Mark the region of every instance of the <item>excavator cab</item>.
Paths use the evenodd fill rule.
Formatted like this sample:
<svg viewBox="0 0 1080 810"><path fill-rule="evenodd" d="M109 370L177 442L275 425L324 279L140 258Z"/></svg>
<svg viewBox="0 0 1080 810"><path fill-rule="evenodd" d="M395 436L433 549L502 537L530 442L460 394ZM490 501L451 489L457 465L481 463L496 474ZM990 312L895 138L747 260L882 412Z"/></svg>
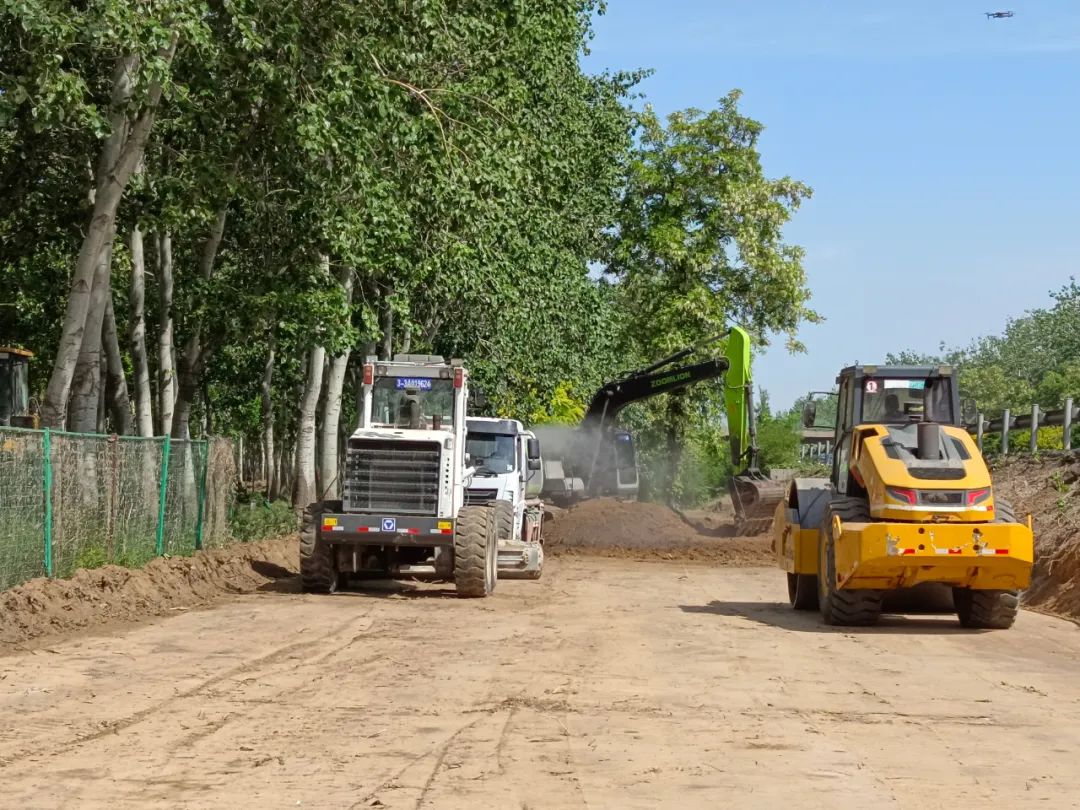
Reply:
<svg viewBox="0 0 1080 810"><path fill-rule="evenodd" d="M31 412L29 393L29 360L34 356L31 352L17 348L0 347L0 426L11 427L34 428L38 427L38 416Z"/></svg>

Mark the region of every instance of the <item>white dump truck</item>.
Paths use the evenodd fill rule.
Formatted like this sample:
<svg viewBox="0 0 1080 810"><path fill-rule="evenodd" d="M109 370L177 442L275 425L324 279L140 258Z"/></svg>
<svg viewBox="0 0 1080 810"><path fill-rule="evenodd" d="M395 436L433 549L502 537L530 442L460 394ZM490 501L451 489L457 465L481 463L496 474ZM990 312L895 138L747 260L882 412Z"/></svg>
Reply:
<svg viewBox="0 0 1080 810"><path fill-rule="evenodd" d="M544 484L540 444L535 435L518 420L478 417L470 417L467 421L466 451L474 472L466 493L466 503L470 505L491 505L494 510L498 543L498 574L500 578L538 579L542 574L543 557L542 534L545 507L539 496Z"/></svg>

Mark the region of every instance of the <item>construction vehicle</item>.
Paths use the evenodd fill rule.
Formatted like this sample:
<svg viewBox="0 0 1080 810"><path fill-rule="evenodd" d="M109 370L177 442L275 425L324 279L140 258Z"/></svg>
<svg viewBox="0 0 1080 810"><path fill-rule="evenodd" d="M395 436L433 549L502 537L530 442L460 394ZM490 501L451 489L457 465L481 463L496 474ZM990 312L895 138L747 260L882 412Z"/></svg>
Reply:
<svg viewBox="0 0 1080 810"><path fill-rule="evenodd" d="M332 592L356 577L375 576L453 581L460 597L485 597L491 594L497 582L497 549L496 514L492 504L467 504L465 492L475 471L466 449L468 374L462 362L431 355L397 355L389 362L368 357L363 367L360 427L347 440L342 500L313 503L305 513L300 554L302 585L307 592Z"/></svg>
<svg viewBox="0 0 1080 810"><path fill-rule="evenodd" d="M499 579L539 579L542 573L544 555L542 543L544 505L540 497L544 480L539 439L518 420L483 417L468 417L466 447L475 471L466 492L466 504L490 504L495 512L498 553L497 567Z"/></svg>
<svg viewBox="0 0 1080 810"><path fill-rule="evenodd" d="M753 408L749 334L737 326L725 333L685 348L642 369L631 371L602 386L593 396L579 427L571 432L537 428L545 448L544 496L562 506L584 497L605 496L636 498L639 480L633 435L614 426L617 415L628 405L662 394L678 391L707 380L724 377L724 403L728 423L734 474L730 482L737 522L744 533L768 531L775 508L785 495L784 483L774 481L760 468ZM724 357L711 357L693 364L672 368L674 364L726 338Z"/></svg>
<svg viewBox="0 0 1080 810"><path fill-rule="evenodd" d="M728 367L727 359L716 356L691 365L674 368L670 366L713 343L723 336L718 336L677 352L644 368L628 372L605 384L593 395L579 426L571 431L546 427L536 428L545 448L543 495L555 503L563 506L585 497L610 496L632 499L637 496L639 481L633 436L628 431L615 428L617 416L626 406L662 394L677 391L697 383L722 376Z"/></svg>
<svg viewBox="0 0 1080 810"><path fill-rule="evenodd" d="M32 412L31 402L29 394L29 362L34 354L21 348L0 347L0 426L28 428L36 428L40 425L38 415Z"/></svg>
<svg viewBox="0 0 1080 810"><path fill-rule="evenodd" d="M831 476L794 479L776 511L773 544L779 566L787 572L790 603L798 610L818 610L829 625L870 625L878 621L885 598L930 582L951 587L955 610L963 627L1010 628L1018 611L1019 591L1029 584L1033 560L1031 519L1020 523L1011 505L995 495L988 467L962 423L956 370L948 366L934 367L855 365L840 371ZM803 426L814 426L816 403L808 400L803 413Z"/></svg>

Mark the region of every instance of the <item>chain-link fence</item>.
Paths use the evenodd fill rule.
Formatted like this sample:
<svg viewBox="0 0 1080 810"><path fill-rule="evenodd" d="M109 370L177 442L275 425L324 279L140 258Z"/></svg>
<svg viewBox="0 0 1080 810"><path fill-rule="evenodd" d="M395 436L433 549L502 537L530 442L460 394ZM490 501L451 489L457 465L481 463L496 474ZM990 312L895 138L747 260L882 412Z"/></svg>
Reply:
<svg viewBox="0 0 1080 810"><path fill-rule="evenodd" d="M137 567L156 556L189 554L199 548L222 546L228 542L229 516L235 494L235 459L229 440L176 441L169 438L139 438L0 428L0 590L37 576L69 576L75 569L113 563Z"/></svg>

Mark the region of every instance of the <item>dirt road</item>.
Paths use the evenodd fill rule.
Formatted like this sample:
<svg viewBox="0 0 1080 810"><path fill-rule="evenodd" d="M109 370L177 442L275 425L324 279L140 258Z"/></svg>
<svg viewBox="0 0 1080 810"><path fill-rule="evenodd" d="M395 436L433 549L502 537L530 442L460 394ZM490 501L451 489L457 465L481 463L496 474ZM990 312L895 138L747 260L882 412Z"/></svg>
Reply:
<svg viewBox="0 0 1080 810"><path fill-rule="evenodd" d="M1071 623L1027 613L1009 633L962 632L947 618L888 618L879 629L832 631L786 607L781 576L773 570L575 558L553 561L541 583L503 582L491 601L464 601L432 588L403 594L390 583L376 592L320 598L288 593L290 585L104 636L87 636L0 658L0 807L35 807L592 808L863 808L1072 807L1080 793L1080 631Z"/></svg>

